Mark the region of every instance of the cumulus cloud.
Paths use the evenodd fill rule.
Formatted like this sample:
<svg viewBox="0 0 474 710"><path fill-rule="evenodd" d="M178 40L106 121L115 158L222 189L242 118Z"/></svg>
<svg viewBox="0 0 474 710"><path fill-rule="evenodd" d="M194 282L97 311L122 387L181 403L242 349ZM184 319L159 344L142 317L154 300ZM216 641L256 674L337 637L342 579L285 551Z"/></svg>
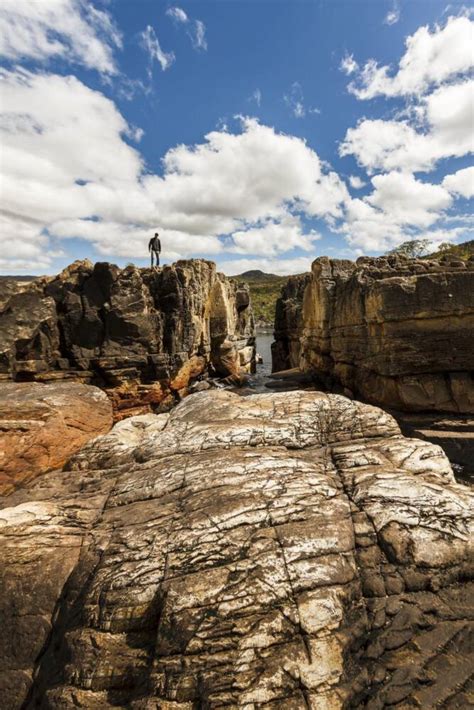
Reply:
<svg viewBox="0 0 474 710"><path fill-rule="evenodd" d="M425 92L431 85L440 84L454 76L467 72L474 66L474 55L472 48L474 37L473 29L474 23L466 16L448 18L444 27L436 26L431 33L429 26L422 26L406 40L406 50L400 61L396 72L391 74L391 67L386 65L380 66L371 58L358 73L356 80L349 85L349 90L359 99L368 100L380 95L388 97L418 95Z"/></svg>
<svg viewBox="0 0 474 710"><path fill-rule="evenodd" d="M72 77L18 70L1 70L0 139L5 146L2 163L3 244L16 244L21 233L22 249L42 271L51 260L52 240L67 240L74 237L89 241L103 256L144 257L150 230L160 229L167 259L233 251L244 254L262 252L265 240L265 255L283 253L297 247L309 250L317 235L312 231L305 233L298 218L300 214L336 219L342 215L343 205L349 198L345 184L322 164L317 154L298 138L281 134L253 119L242 119L238 132L212 131L200 145L178 145L164 156L162 175L148 173L138 150L132 144L141 134L128 124L112 101ZM3 267L14 256L3 249ZM21 268L32 270L29 260Z"/></svg>
<svg viewBox="0 0 474 710"><path fill-rule="evenodd" d="M416 180L413 175L391 172L391 173L374 177L371 181L375 189L366 199L367 203L383 211L395 222L400 225L410 225L418 227L428 227L441 216L442 212L451 205L452 199L449 193L444 187Z"/></svg>
<svg viewBox="0 0 474 710"><path fill-rule="evenodd" d="M121 47L121 36L108 13L83 0L49 0L41 2L27 2L19 0L2 0L0 7L0 55L14 61L29 59L43 62L53 58L61 58L107 74L117 74L117 68L113 54L115 47Z"/></svg>
<svg viewBox="0 0 474 710"><path fill-rule="evenodd" d="M148 25L144 31L140 35L141 45L146 52L149 60L148 69L148 75L151 79L153 72L153 67L155 60L159 63L163 71L165 71L175 62L175 56L173 52L166 53L161 47L155 31L152 26Z"/></svg>
<svg viewBox="0 0 474 710"><path fill-rule="evenodd" d="M355 176L351 175L350 177L349 175L349 182L350 186L354 189L359 189L363 188L366 184L359 176Z"/></svg>
<svg viewBox="0 0 474 710"><path fill-rule="evenodd" d="M314 248L314 242L322 237L314 230L304 233L299 216L286 215L278 222L271 220L261 225L251 227L246 230L235 231L232 235L232 243L229 250L240 254L253 254L265 256L275 256L295 248L311 252Z"/></svg>
<svg viewBox="0 0 474 710"><path fill-rule="evenodd" d="M181 24L186 26L188 35L195 49L207 51L206 29L205 25L200 19L194 20L189 17L185 11L178 7L174 6L169 8L165 13L177 24Z"/></svg>
<svg viewBox="0 0 474 710"><path fill-rule="evenodd" d="M459 83L442 86L426 97L421 99L419 116L422 116L423 123L419 131L407 121L372 119L364 119L355 127L348 130L339 150L341 156L354 155L359 163L370 172L379 169L387 170L400 169L415 171L429 171L442 158L461 156L474 151L474 140L472 128L474 117L472 99L474 84L473 80L466 80Z"/></svg>
<svg viewBox="0 0 474 710"><path fill-rule="evenodd" d="M474 197L474 167L470 167L459 170L455 173L445 177L442 183L443 187L451 193L466 198Z"/></svg>
<svg viewBox="0 0 474 710"><path fill-rule="evenodd" d="M385 251L407 240L422 238L429 239L433 246L444 241L452 241L470 232L470 226L464 217L460 221L462 226L454 228L433 227L438 222L447 224L453 218L448 211L452 203L452 196L445 184L439 185L417 180L413 175L395 172L375 176L372 180L373 192L362 199L352 199L346 205L344 220L338 229L345 235L348 242L357 253Z"/></svg>

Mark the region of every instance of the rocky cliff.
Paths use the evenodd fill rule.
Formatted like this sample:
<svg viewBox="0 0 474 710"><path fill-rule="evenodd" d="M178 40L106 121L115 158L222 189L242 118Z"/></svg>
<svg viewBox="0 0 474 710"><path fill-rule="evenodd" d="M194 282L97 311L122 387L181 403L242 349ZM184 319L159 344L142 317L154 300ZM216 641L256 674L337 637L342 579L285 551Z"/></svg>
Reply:
<svg viewBox="0 0 474 710"><path fill-rule="evenodd" d="M299 367L301 350L301 343L304 325L303 318L303 300L306 287L310 281L310 273L290 277L281 289L281 294L276 302L274 326L274 333L275 341L272 345L272 370L276 372Z"/></svg>
<svg viewBox="0 0 474 710"><path fill-rule="evenodd" d="M197 708L288 709L397 708L466 708L470 703L472 588L469 584L473 516L470 490L455 483L449 464L439 446L402 436L395 421L381 410L334 394L292 392L243 397L218 390L190 396L168 414L136 416L118 423L111 432L90 442L71 459L67 470L47 473L0 502L0 707L5 708L116 708L182 710Z"/></svg>
<svg viewBox="0 0 474 710"><path fill-rule="evenodd" d="M18 381L32 380L40 382L69 379L98 385L106 389L113 399L117 416L145 411L151 407L164 407L184 395L191 381L207 372L238 379L241 373L252 369L255 360L253 319L247 287L217 273L214 263L203 260L189 260L158 269L119 268L109 263L76 262L54 278L43 278L9 291L6 284L2 286L0 312L0 376Z"/></svg>
<svg viewBox="0 0 474 710"><path fill-rule="evenodd" d="M292 364L292 349L286 345L301 333L300 368L315 373L329 389L339 388L346 393L376 404L411 411L422 410L469 413L474 411L474 261L465 262L451 258L436 260L411 260L395 256L375 258L362 257L356 263L320 257L313 264L310 278L302 299L300 291L292 296L288 290L279 307L284 311L278 323L286 320L295 324L289 335L277 327L275 352L284 351ZM280 368L284 358L279 355L276 367ZM300 322L297 314L301 303Z"/></svg>

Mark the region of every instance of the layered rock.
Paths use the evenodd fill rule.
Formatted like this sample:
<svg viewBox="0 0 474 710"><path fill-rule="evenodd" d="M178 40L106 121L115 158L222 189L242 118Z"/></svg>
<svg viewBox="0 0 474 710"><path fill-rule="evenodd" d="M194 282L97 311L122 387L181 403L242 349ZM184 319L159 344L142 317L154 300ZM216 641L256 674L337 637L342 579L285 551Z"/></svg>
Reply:
<svg viewBox="0 0 474 710"><path fill-rule="evenodd" d="M301 348L301 340L303 332L303 299L305 290L310 280L309 273L295 276L290 276L281 290L281 294L276 303L274 329L275 341L272 345L272 371L277 372L299 367Z"/></svg>
<svg viewBox="0 0 474 710"><path fill-rule="evenodd" d="M472 498L468 489L455 483L448 461L439 446L402 437L395 421L382 410L335 395L295 392L240 397L227 391L191 395L169 414L138 416L119 423L109 434L90 442L71 460L68 471L48 473L4 500L0 511L1 707L174 709L210 708L302 708L467 707L469 703L469 630L472 626L472 589L468 583Z"/></svg>
<svg viewBox="0 0 474 710"><path fill-rule="evenodd" d="M109 263L76 262L56 277L39 279L6 298L0 313L0 332L1 336L0 371L4 378L49 382L58 379L72 379L100 385L111 391L117 412L142 411L176 399L176 393L184 394L191 380L209 371L238 379L241 373L252 369L254 362L254 327L247 287L217 273L214 263L203 260L191 260L158 269L140 269L130 266L122 270Z"/></svg>
<svg viewBox="0 0 474 710"><path fill-rule="evenodd" d="M14 488L31 480L43 472L60 467L90 439L108 431L112 425L112 406L107 396L98 388L76 383L54 383L48 386L37 383L17 383L5 382L0 385L0 495L11 492Z"/></svg>
<svg viewBox="0 0 474 710"><path fill-rule="evenodd" d="M303 370L315 373L329 389L340 388L352 396L357 396L373 403L408 411L428 410L445 412L470 413L474 412L474 347L474 263L457 260L411 260L395 256L375 258L362 257L355 263L321 257L313 263L310 281L304 292L302 311L303 328L299 364ZM296 318L291 310L291 321Z"/></svg>

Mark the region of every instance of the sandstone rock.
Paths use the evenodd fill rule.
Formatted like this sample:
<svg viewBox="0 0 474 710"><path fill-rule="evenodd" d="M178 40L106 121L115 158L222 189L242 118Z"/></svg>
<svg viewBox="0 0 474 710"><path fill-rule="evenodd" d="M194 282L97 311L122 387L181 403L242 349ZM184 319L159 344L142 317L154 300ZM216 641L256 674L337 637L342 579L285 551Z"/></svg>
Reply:
<svg viewBox="0 0 474 710"><path fill-rule="evenodd" d="M287 282L282 288L281 295L276 304L275 319L275 341L272 345L272 370L276 372L291 369L299 366L301 347L301 340L303 329L303 299L305 290L310 280L309 273L296 276L290 276Z"/></svg>
<svg viewBox="0 0 474 710"><path fill-rule="evenodd" d="M250 372L255 365L255 358L248 355L249 348L254 354L255 338L248 288L216 272L215 264L204 260L179 261L175 264L158 269L139 269L132 266L122 269L107 263L93 264L87 260L75 262L56 277L38 279L30 284L4 288L3 305L0 310L0 375L19 381L30 380L46 382L69 379L94 384L107 389L114 404L116 417L161 405L176 392L185 390L193 378L210 369L238 378L241 371Z"/></svg>
<svg viewBox="0 0 474 710"><path fill-rule="evenodd" d="M241 397L226 391L209 391L190 396L170 413L130 418L88 444L71 459L67 471L48 473L4 500L0 515L1 634L0 705L6 708L113 708L190 710L194 708L382 708L401 702L400 707L468 707L468 681L472 667L468 638L473 612L468 581L473 516L471 491L455 483L449 463L439 446L402 436L394 419L382 410L337 396L306 391Z"/></svg>
<svg viewBox="0 0 474 710"><path fill-rule="evenodd" d="M112 425L112 406L106 395L97 388L74 383L61 383L46 385L35 383L3 383L0 388L0 494L6 494L40 474L51 469L60 467L90 439L109 430Z"/></svg>
<svg viewBox="0 0 474 710"><path fill-rule="evenodd" d="M295 360L287 343L301 336L301 350L298 363L305 371L314 372L325 384L328 389L340 388L373 403L409 411L425 410L464 413L474 413L474 348L474 264L454 261L412 260L391 256L376 258L362 257L357 263L319 258L313 264L310 280L305 289L302 309L298 311L299 298L280 302L280 321L289 321L289 334L277 329L274 351L278 356L277 368L285 357Z"/></svg>

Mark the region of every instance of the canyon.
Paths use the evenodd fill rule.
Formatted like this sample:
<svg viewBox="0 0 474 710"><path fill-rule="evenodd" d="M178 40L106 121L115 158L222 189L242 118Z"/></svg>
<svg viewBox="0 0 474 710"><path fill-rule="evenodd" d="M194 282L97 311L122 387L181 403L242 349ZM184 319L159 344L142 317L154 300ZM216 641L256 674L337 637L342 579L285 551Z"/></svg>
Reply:
<svg viewBox="0 0 474 710"><path fill-rule="evenodd" d="M472 702L473 565L472 550L474 511L472 489L457 482L443 447L407 432L386 408L404 407L406 417L424 417L427 407L439 418L469 416L472 400L472 264L387 257L346 262L317 258L311 273L289 278L276 309L274 369L298 369L313 382L313 389L249 394L248 389L214 387L211 377L235 386L255 367L255 329L247 286L218 274L211 261L186 261L156 270L77 262L57 276L0 288L0 330L2 337L0 400L0 706L10 709L115 708L186 710L198 708L283 708L327 710L426 707L465 708Z"/></svg>
<svg viewBox="0 0 474 710"><path fill-rule="evenodd" d="M0 380L41 382L70 381L98 385L105 390L113 402L115 418L169 408L186 395L191 384L209 373L239 381L242 374L253 370L255 365L255 332L248 287L217 273L214 262L198 259L183 261L158 269L139 269L131 265L123 269L108 263L75 262L56 277L44 277L28 283L0 281Z"/></svg>
<svg viewBox="0 0 474 710"><path fill-rule="evenodd" d="M474 414L473 350L474 334L474 260L465 261L451 258L445 260L411 259L394 255L380 258L361 257L356 262L318 258L313 262L311 274L290 278L277 305L273 370L297 367L315 374L321 384L331 390L337 387L345 394L361 398L371 403L407 411L432 411Z"/></svg>

